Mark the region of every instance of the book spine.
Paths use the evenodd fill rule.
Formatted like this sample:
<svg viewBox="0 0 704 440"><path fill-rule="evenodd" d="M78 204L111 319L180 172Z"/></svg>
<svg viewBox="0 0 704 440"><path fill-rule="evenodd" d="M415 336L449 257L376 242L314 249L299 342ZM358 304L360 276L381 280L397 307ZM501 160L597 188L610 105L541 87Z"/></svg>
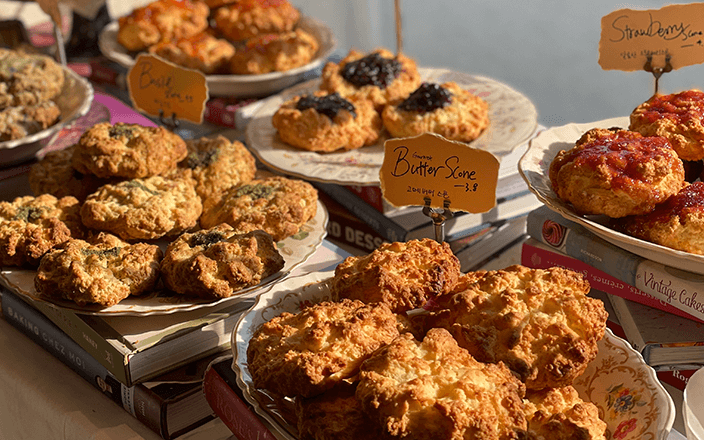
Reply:
<svg viewBox="0 0 704 440"><path fill-rule="evenodd" d="M114 401L134 417L165 439L169 438L165 429L162 425L162 401L159 397L147 390L139 390L139 386L127 387L119 381L99 362L95 359L71 338L37 310L11 292L2 289L2 312L7 322L19 330L40 346ZM137 412L134 407L146 407L159 409L157 411Z"/></svg>
<svg viewBox="0 0 704 440"><path fill-rule="evenodd" d="M697 370L695 369L685 369L683 370L661 370L656 372L658 379L662 382L667 384L683 392L690 378Z"/></svg>
<svg viewBox="0 0 704 440"><path fill-rule="evenodd" d="M672 305L649 294L579 260L561 253L553 248L541 247L539 242L533 242L529 240L523 244L521 256L521 264L533 268L544 269L555 266L562 267L581 273L586 277L592 287L612 295L618 296L689 319L702 322L701 320Z"/></svg>
<svg viewBox="0 0 704 440"><path fill-rule="evenodd" d="M333 241L353 247L365 253L369 253L377 248L382 244L388 241L365 223L355 217L346 209L322 192L320 198L322 202L326 207L328 212L327 238Z"/></svg>
<svg viewBox="0 0 704 440"><path fill-rule="evenodd" d="M528 216L528 234L539 241L610 275L617 279L677 308L704 322L704 276L664 266L629 252L593 234L580 225L565 219L560 215L552 212L548 207L533 210Z"/></svg>

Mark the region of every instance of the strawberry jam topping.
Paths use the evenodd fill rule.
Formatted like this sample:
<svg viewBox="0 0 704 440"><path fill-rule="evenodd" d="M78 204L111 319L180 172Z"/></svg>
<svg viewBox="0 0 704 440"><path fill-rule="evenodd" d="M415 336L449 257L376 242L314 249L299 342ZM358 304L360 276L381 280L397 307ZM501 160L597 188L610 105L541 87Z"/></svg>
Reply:
<svg viewBox="0 0 704 440"><path fill-rule="evenodd" d="M690 90L679 93L666 95L656 95L649 100L647 108L642 115L645 120L651 123L661 119L671 119L678 124L685 124L690 121L695 120L701 121L704 117L704 92L697 90Z"/></svg>

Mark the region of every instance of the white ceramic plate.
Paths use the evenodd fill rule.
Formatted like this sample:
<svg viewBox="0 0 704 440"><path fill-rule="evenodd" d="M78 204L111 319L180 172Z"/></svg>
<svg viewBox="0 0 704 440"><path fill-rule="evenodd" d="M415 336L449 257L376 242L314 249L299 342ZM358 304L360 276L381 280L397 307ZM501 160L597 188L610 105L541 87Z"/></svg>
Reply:
<svg viewBox="0 0 704 440"><path fill-rule="evenodd" d="M319 49L314 59L309 63L303 66L283 72L277 72L255 75L206 75L206 81L210 96L249 97L267 96L280 91L305 79L316 76L312 72L320 67L332 53L337 43L331 29L321 22L309 16L301 16L298 27L312 34L319 41ZM99 36L99 47L104 56L126 68L131 68L135 62L135 54L129 51L117 42L117 34L120 26L116 21L107 25Z"/></svg>
<svg viewBox="0 0 704 440"><path fill-rule="evenodd" d="M0 142L0 167L11 166L32 159L43 148L49 144L54 136L64 128L68 127L78 118L84 115L89 111L94 95L94 89L88 81L67 67L63 67L65 78L63 88L54 101L62 112L57 123L46 129L26 137L19 139Z"/></svg>
<svg viewBox="0 0 704 440"><path fill-rule="evenodd" d="M591 362L584 374L577 378L574 385L582 398L595 404L607 425L607 438L626 440L646 439L663 440L667 438L675 417L675 406L670 396L658 380L655 372L628 343L607 330L605 337L598 345L599 351L595 360ZM315 303L331 299L328 284L332 272L311 274L287 279L259 297L252 309L241 317L232 334L233 369L237 375L238 383L245 397L258 414L270 422L277 437L288 440L296 440L296 427L290 423L292 402L281 401L254 387L246 362L247 345L253 334L262 324L283 312L297 313L303 304Z"/></svg>
<svg viewBox="0 0 704 440"><path fill-rule="evenodd" d="M324 154L297 149L282 142L271 122L271 118L284 101L298 95L319 90L320 79L316 79L293 87L265 100L253 115L245 130L246 143L265 165L283 173L305 179L344 185L379 185L379 173L384 157L383 139L371 146L349 151ZM489 103L489 126L482 135L470 144L474 148L491 152L500 158L508 154L532 135L537 126L537 111L532 102L525 96L508 86L492 79L451 71L446 69L422 68L418 70L423 80L439 83L453 81Z"/></svg>
<svg viewBox="0 0 704 440"><path fill-rule="evenodd" d="M559 199L552 189L548 174L550 164L559 151L572 148L582 134L592 128L628 127L629 121L628 117L622 117L582 124L572 124L551 128L540 133L531 142L528 150L519 162L519 170L531 190L541 202L567 219L583 225L592 232L615 245L642 257L658 262L665 265L704 275L704 256L676 250L632 237L616 231L608 227L608 218L604 216L581 216L568 204Z"/></svg>
<svg viewBox="0 0 704 440"><path fill-rule="evenodd" d="M683 396L683 420L685 425L687 440L704 440L704 368L699 368L689 379L686 385Z"/></svg>
<svg viewBox="0 0 704 440"><path fill-rule="evenodd" d="M328 214L323 204L318 200L316 216L302 227L298 234L278 242L278 249L286 262L282 270L266 279L258 285L241 291L236 295L215 301L173 294L167 291L155 292L137 297L129 297L117 304L106 308L95 306L81 306L69 301L49 299L39 295L34 286L34 278L36 271L12 268L4 268L0 273L0 282L13 291L33 299L71 310L76 313L108 316L135 315L141 316L159 314L166 314L214 306L227 302L233 303L254 297L289 275L291 271L306 261L321 245L326 233Z"/></svg>

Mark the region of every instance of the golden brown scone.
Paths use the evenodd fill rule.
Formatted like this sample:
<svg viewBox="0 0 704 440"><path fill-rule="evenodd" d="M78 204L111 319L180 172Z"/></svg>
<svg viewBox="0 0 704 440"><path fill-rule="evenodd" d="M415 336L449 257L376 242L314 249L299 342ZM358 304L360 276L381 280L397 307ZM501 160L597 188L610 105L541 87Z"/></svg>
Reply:
<svg viewBox="0 0 704 440"><path fill-rule="evenodd" d="M391 341L399 335L397 317L383 304L367 305L359 301L346 299L339 302L323 302L305 307L296 314L285 312L267 322L257 329L250 340L247 349L248 366L254 385L280 395L311 397L322 393L344 380L355 376L363 360L379 347Z"/></svg>
<svg viewBox="0 0 704 440"><path fill-rule="evenodd" d="M211 11L215 9L216 8L229 4L235 3L240 0L199 0L205 3L211 10Z"/></svg>
<svg viewBox="0 0 704 440"><path fill-rule="evenodd" d="M189 172L186 170L181 172L175 172L168 176L155 176L144 179L134 179L105 185L86 199L81 208L81 217L84 225L92 229L110 232L125 240L148 240L178 235L195 227L202 210L202 203L196 192Z"/></svg>
<svg viewBox="0 0 704 440"><path fill-rule="evenodd" d="M429 331L421 343L406 332L389 344L379 349L362 364L356 394L366 414L396 438L412 440L450 439L455 440L503 440L525 438L526 426L523 403L525 387L503 364L483 364L474 359L467 351L460 347L446 330L437 328Z"/></svg>
<svg viewBox="0 0 704 440"><path fill-rule="evenodd" d="M47 253L42 259L35 277L35 287L40 294L52 298L74 301L77 305L96 304L111 307L131 295L139 295L154 288L159 276L159 263L163 253L158 246L144 243L129 244L110 234L101 233L89 242L78 239L71 239L59 247Z"/></svg>
<svg viewBox="0 0 704 440"><path fill-rule="evenodd" d="M630 122L629 129L640 133L645 136L662 136L668 139L674 149L682 160L699 160L704 159L704 125L702 120L704 116L704 92L695 89L667 95L657 94L634 109L630 116Z"/></svg>
<svg viewBox="0 0 704 440"><path fill-rule="evenodd" d="M37 267L42 256L52 248L72 238L82 236L82 226L80 216L80 202L75 198L70 196L58 198L48 194L43 194L36 197L30 196L18 197L11 202L5 201L0 201L0 266L18 266Z"/></svg>
<svg viewBox="0 0 704 440"><path fill-rule="evenodd" d="M310 183L296 179L275 176L262 179L255 179L246 184L234 187L225 192L219 201L215 202L206 201L200 221L201 227L207 229L225 223L242 232L247 232L258 229L262 229L268 233L278 242L297 233L304 224L314 217L317 211L317 191Z"/></svg>
<svg viewBox="0 0 704 440"><path fill-rule="evenodd" d="M614 218L647 213L653 210L656 204L661 203L681 189L684 183L684 170L682 162L664 137L657 136L645 137L635 132L615 128L611 129L592 129L585 133L571 150L561 150L550 164L549 176L553 189L559 198L571 204L579 214L602 214Z"/></svg>
<svg viewBox="0 0 704 440"><path fill-rule="evenodd" d="M489 124L488 105L484 100L474 95L453 82L446 82L441 84L423 83L407 98L396 105L390 104L385 107L382 113L383 125L393 137L413 137L427 132L436 133L450 140L465 142L469 142L477 138Z"/></svg>
<svg viewBox="0 0 704 440"><path fill-rule="evenodd" d="M531 389L571 385L574 379L580 375L597 354L597 343L604 335L607 313L601 301L587 296L591 286L581 274L563 268L533 269L516 265L500 270L474 273L460 281L453 292L438 299L439 311L432 313L427 322L428 328L441 327L447 329L479 362L503 362Z"/></svg>
<svg viewBox="0 0 704 440"><path fill-rule="evenodd" d="M240 233L225 223L213 228L192 233L184 233L168 245L161 266L162 281L167 288L179 294L219 299L229 297L244 289L258 284L267 277L276 273L284 267L284 261L270 235L260 230L244 233Z"/></svg>
<svg viewBox="0 0 704 440"><path fill-rule="evenodd" d="M25 137L39 132L55 124L60 117L61 111L57 105L52 101L45 101L38 104L30 106L6 107L0 111L0 141L5 141L24 138Z"/></svg>
<svg viewBox="0 0 704 440"><path fill-rule="evenodd" d="M239 47L235 54L231 57L229 67L231 74L263 74L273 72L287 71L310 63L317 53L319 45L314 36L300 29L294 31L272 34L262 34L247 40L243 46Z"/></svg>
<svg viewBox="0 0 704 440"><path fill-rule="evenodd" d="M204 31L192 36L178 39L163 41L149 47L148 51L165 59L177 65L191 69L197 70L207 75L228 73L230 59L235 53L235 47L226 40L217 38L208 31Z"/></svg>
<svg viewBox="0 0 704 440"><path fill-rule="evenodd" d="M593 403L583 401L579 396L577 391L571 386L559 388L549 388L541 390L527 391L524 402L530 440L606 440L605 434L607 425L599 416L599 410Z"/></svg>
<svg viewBox="0 0 704 440"><path fill-rule="evenodd" d="M212 138L203 137L199 139L186 141L188 152L188 156L179 163L179 167L192 170L192 176L196 183L194 188L204 203L217 201L226 190L249 182L254 179L256 171L256 162L254 157L241 142L229 140L222 135Z"/></svg>
<svg viewBox="0 0 704 440"><path fill-rule="evenodd" d="M296 26L300 18L300 12L287 0L240 0L234 3L221 7L213 12L215 28L219 31L228 39L233 42L250 39L261 34L279 33L292 31Z"/></svg>
<svg viewBox="0 0 704 440"><path fill-rule="evenodd" d="M15 106L34 106L55 98L61 91L65 80L63 68L50 57L40 54L31 54L20 51L0 48L0 90L2 97L0 101L0 108Z"/></svg>
<svg viewBox="0 0 704 440"><path fill-rule="evenodd" d="M78 171L84 174L93 174L101 178L109 178L118 177L128 179L148 177L165 173L175 168L178 162L185 158L188 153L185 141L174 133L162 127L149 127L136 124L118 122L113 125L108 122L101 122L85 131L76 145L72 159L72 165Z"/></svg>
<svg viewBox="0 0 704 440"><path fill-rule="evenodd" d="M349 298L361 300L366 303L386 303L394 312L399 313L421 307L429 300L449 292L453 289L461 275L460 264L447 243L440 243L430 238L403 242L385 243L367 255L348 257L336 267L334 275L330 283L330 288L333 299Z"/></svg>
<svg viewBox="0 0 704 440"><path fill-rule="evenodd" d="M119 30L117 36L117 41L129 51L140 51L160 42L190 37L208 28L208 18L210 11L207 5L201 1L181 0L157 0L147 5L134 9L132 13L118 19Z"/></svg>
<svg viewBox="0 0 704 440"><path fill-rule="evenodd" d="M654 211L645 215L624 217L613 221L615 229L637 238L674 249L701 255L704 255L704 182L698 181L684 187L680 192L656 207Z"/></svg>
<svg viewBox="0 0 704 440"><path fill-rule="evenodd" d="M374 144L379 139L383 127L378 113L371 102L352 97L348 100L335 93L329 94L319 91L311 95L297 96L283 103L272 117L272 123L281 138L285 143L304 150L320 152L331 152L339 150L351 150Z"/></svg>
<svg viewBox="0 0 704 440"><path fill-rule="evenodd" d="M372 101L377 109L381 109L386 104L395 103L408 97L421 83L420 75L414 60L402 54L397 56L382 47L367 54L352 49L339 63L329 62L324 66L321 77L320 89L332 93L337 92L344 97L355 95L363 99Z"/></svg>

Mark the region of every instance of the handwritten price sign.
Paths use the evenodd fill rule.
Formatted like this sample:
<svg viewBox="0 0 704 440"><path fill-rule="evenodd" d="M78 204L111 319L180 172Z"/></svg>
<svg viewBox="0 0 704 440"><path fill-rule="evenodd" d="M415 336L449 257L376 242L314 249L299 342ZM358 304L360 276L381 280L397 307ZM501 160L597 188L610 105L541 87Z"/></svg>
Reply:
<svg viewBox="0 0 704 440"><path fill-rule="evenodd" d="M381 188L385 198L394 206L423 205L426 197L431 200L431 208L442 208L446 199L450 201L450 209L454 211L459 210L475 213L487 212L495 206L495 196L499 165L498 159L488 152L471 148L466 144L450 141L438 135L428 133L412 138L391 139L385 142L385 154L380 173Z"/></svg>
<svg viewBox="0 0 704 440"><path fill-rule="evenodd" d="M138 110L158 117L162 111L164 116L168 118L175 114L176 118L189 120L198 123L202 122L203 114L208 95L208 90L205 77L202 73L193 70L182 68L152 55L140 54L137 59L134 66L129 71L127 79L130 96Z"/></svg>
<svg viewBox="0 0 704 440"><path fill-rule="evenodd" d="M648 57L652 55L654 67L664 67L667 54L671 56L670 62L673 69L704 62L704 3L687 4L666 6L657 10L636 10L626 9L618 10L602 18L601 27L601 37L599 47L599 65L606 70L614 69L626 71L642 70Z"/></svg>

